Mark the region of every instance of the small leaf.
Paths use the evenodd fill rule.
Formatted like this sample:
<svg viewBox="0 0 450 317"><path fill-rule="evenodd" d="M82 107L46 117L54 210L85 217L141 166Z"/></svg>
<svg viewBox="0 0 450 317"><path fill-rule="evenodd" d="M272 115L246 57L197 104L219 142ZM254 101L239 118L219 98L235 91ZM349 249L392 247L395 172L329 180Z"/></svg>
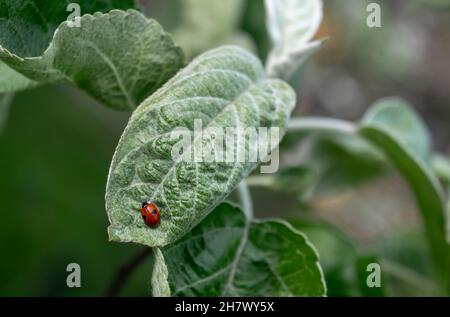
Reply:
<svg viewBox="0 0 450 317"><path fill-rule="evenodd" d="M426 161L430 157L431 148L430 133L422 120L412 109L406 102L398 98L385 98L375 103L365 115L362 121L365 124L369 124L373 123L387 128L392 133L407 147L417 155Z"/></svg>
<svg viewBox="0 0 450 317"><path fill-rule="evenodd" d="M67 22L62 23L55 32L53 40L42 56L30 57L23 58L11 53L6 49L0 46L0 58L15 70L36 81L45 82L53 82L70 81L111 107L122 110L134 110L137 105L177 72L184 62L183 54L170 37L156 21L147 19L139 12L132 10L125 11L113 10L106 14L98 13L81 16L80 27L70 27Z"/></svg>
<svg viewBox="0 0 450 317"><path fill-rule="evenodd" d="M263 67L256 57L238 47L222 47L205 53L194 60L158 91L140 105L131 117L118 145L111 164L106 193L106 208L110 222L109 232L111 240L136 242L152 246L163 246L177 240L197 224L238 185L240 181L257 166L258 162L236 160L225 162L219 160L196 162L192 159L192 153L199 153L207 142L193 132L196 119L200 119L203 127L197 132L204 132L207 127L226 128L279 128L281 137L295 103L295 94L285 82L263 78ZM142 220L139 211L141 203L149 200L155 202L161 211L160 225L156 228L148 228ZM184 127L189 133L189 146L183 152L183 160L174 160L171 153L180 136L174 137L172 132ZM245 152L250 153L262 145L261 138L254 142L224 138L223 147L236 153L239 148L245 147ZM277 142L268 149L278 146Z"/></svg>
<svg viewBox="0 0 450 317"><path fill-rule="evenodd" d="M280 220L247 221L241 210L227 203L222 203L204 220L181 240L163 249L169 273L169 282L173 296L325 296L325 287L316 252L307 240L304 235L297 231L288 223Z"/></svg>
<svg viewBox="0 0 450 317"><path fill-rule="evenodd" d="M417 202L422 214L436 272L442 276L447 276L450 252L446 241L445 224L445 217L444 192L437 178L423 159L426 154L426 137L421 137L418 131L422 131L422 126L413 126L418 120L411 120L410 112L405 104L397 102L393 103L391 99L386 99L386 106L380 101L368 112L368 116L363 120L358 132L384 150L386 154L406 179L415 195ZM415 136L420 146L415 146L412 141L404 134L403 129L399 128L405 126L410 129ZM404 114L405 118L395 117L398 121L388 119L387 112ZM377 113L378 108L382 113Z"/></svg>
<svg viewBox="0 0 450 317"><path fill-rule="evenodd" d="M323 7L322 0L265 0L267 16L267 20L266 24L273 44L273 48L269 55L266 67L266 71L268 76L288 79L297 68L307 60L307 58L320 48L323 42L322 40L310 42L317 31L321 23L323 14L322 7Z"/></svg>
<svg viewBox="0 0 450 317"><path fill-rule="evenodd" d="M154 297L169 297L171 296L170 292L170 288L168 282L168 270L164 258L163 254L159 248L154 248L155 256L155 260L153 268L152 279L151 283Z"/></svg>

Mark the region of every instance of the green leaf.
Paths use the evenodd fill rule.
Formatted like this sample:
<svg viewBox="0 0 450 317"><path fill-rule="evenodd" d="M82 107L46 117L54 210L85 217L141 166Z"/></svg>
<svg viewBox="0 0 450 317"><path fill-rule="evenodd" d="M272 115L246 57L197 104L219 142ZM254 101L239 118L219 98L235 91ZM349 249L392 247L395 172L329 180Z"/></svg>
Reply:
<svg viewBox="0 0 450 317"><path fill-rule="evenodd" d="M265 0L267 19L266 24L273 44L273 48L269 55L266 67L266 71L269 76L288 79L297 68L306 61L309 56L310 56L321 47L323 41L311 41L318 29L321 23L323 14L322 9L322 0Z"/></svg>
<svg viewBox="0 0 450 317"><path fill-rule="evenodd" d="M163 249L169 274L169 282L173 295L178 296L325 296L325 287L321 270L316 252L302 233L294 229L289 223L279 220L247 220L241 210L227 203L222 203L204 220L196 227L179 241Z"/></svg>
<svg viewBox="0 0 450 317"><path fill-rule="evenodd" d="M71 1L63 0L41 1L19 0L9 0L1 2L0 9L0 45L16 56L24 58L27 57L34 57L42 55L49 45L56 30L60 24L68 19L72 11L67 11L68 5ZM78 0L72 3L78 4L80 7L81 14L100 12L105 12L115 9L124 9L135 8L136 4L134 0Z"/></svg>
<svg viewBox="0 0 450 317"><path fill-rule="evenodd" d="M182 8L183 15L180 23L173 33L175 40L183 49L189 57L193 57L211 48L226 44L240 45L247 49L253 48L253 44L250 37L246 34L238 31L242 11L245 3L240 0L210 0L206 1L202 0L182 0L180 4Z"/></svg>
<svg viewBox="0 0 450 317"><path fill-rule="evenodd" d="M15 70L36 81L47 82L68 81L72 82L112 108L123 110L134 110L139 103L157 89L177 72L184 62L183 54L170 37L156 21L147 19L139 12L132 10L125 11L113 10L106 14L98 13L81 16L80 27L72 27L66 22L62 23L55 32L52 42L41 56L29 57L22 58L8 51L5 47L0 47L0 58Z"/></svg>
<svg viewBox="0 0 450 317"><path fill-rule="evenodd" d="M412 109L406 102L398 98L385 98L375 103L365 115L363 119L363 124L369 124L373 123L388 129L401 142L414 153L426 161L430 157L431 148L430 133L422 120Z"/></svg>
<svg viewBox="0 0 450 317"><path fill-rule="evenodd" d="M421 138L417 131L421 131L421 127L415 127L412 122L418 123L410 117L407 121L409 111L405 108L405 104L397 102L393 103L391 99L387 99L385 104L379 102L368 112L368 116L363 119L358 131L362 135L382 149L406 179L415 195L417 202L422 214L428 239L430 244L433 261L436 271L444 278L443 283L447 283L449 247L446 242L444 192L437 178L423 159L426 147L423 142L426 138ZM414 145L412 141L401 132L404 126L408 127L416 137L420 146ZM394 114L402 114L406 119L396 118L400 121L388 121L390 111ZM381 111L379 115L377 109Z"/></svg>
<svg viewBox="0 0 450 317"><path fill-rule="evenodd" d="M164 258L164 256L159 248L154 248L155 260L153 268L152 279L151 283L154 297L171 297L170 288L168 282L168 270Z"/></svg>
<svg viewBox="0 0 450 317"><path fill-rule="evenodd" d="M328 296L354 296L359 295L359 290L354 286L356 278L354 270L354 262L357 256L357 252L353 241L336 227L324 222L314 222L296 218L297 219L289 219L289 223L293 225L298 230L305 234L317 250L320 257L320 264L324 272L326 283Z"/></svg>
<svg viewBox="0 0 450 317"><path fill-rule="evenodd" d="M194 60L151 97L141 104L131 117L118 145L111 164L106 193L106 209L111 223L109 230L110 239L118 241L131 241L152 246L163 246L177 240L198 223L237 186L239 182L259 164L248 160L244 162L196 162L192 159L192 153L200 153L202 145L212 145L195 135L192 139L195 120L200 119L202 123L201 132L210 127L222 128L278 127L282 136L295 103L295 93L287 84L278 80L266 79L260 61L248 52L236 47L221 47L205 53ZM142 220L139 211L141 203L150 200L155 202L161 211L161 222L157 228L148 228ZM188 131L189 146L183 150L181 160L174 160L172 154L173 146L179 142L179 136L172 135L179 127ZM222 148L238 150L237 146L246 148L246 154L262 145L261 137L255 142L248 142L241 137L236 142L225 138ZM275 148L279 142L271 142L270 149Z"/></svg>

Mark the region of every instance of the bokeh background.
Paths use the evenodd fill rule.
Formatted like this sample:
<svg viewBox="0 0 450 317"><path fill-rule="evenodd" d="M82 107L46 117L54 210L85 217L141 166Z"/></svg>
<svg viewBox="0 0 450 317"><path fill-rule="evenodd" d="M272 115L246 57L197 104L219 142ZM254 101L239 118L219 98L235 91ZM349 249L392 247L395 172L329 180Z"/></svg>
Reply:
<svg viewBox="0 0 450 317"><path fill-rule="evenodd" d="M109 164L114 150L129 115L108 109L77 89L66 85L46 86L16 94L0 131L0 296L103 296L119 267L143 247L134 244L108 243L106 230L108 223L104 205L104 193ZM399 96L410 102L425 121L432 134L434 150L450 157L450 0L392 0L378 1L382 7L382 28L368 28L366 24L366 1L345 0L325 1L325 16L318 37L329 36L327 43L291 81L299 96L295 115L317 115L357 121L374 100L388 96ZM392 275L388 295L425 295L434 294L429 279L429 265L420 219L409 190L399 175L373 158L361 160L335 140L325 138L315 155L334 159L337 165L325 165L319 190L305 198L295 194L261 188L252 189L257 216L274 216L295 219L322 251L331 295L355 295L344 276L354 267L348 261L356 250L359 254L381 255L389 260ZM203 0L208 13L202 16L203 26L193 23L201 10L191 11L184 5L189 1L171 0L167 1L140 1L147 16L157 18L164 27L171 31L190 57L210 48L223 44L234 43L252 50L264 60L270 47L264 24L264 8L261 0L240 0L239 8L227 9L226 1ZM149 257L132 275L120 295L148 295L153 260ZM80 263L82 271L82 288L69 289L66 285L66 265L72 262ZM218 30L214 33L196 37L208 28ZM215 2L219 7L214 10L208 3Z"/></svg>

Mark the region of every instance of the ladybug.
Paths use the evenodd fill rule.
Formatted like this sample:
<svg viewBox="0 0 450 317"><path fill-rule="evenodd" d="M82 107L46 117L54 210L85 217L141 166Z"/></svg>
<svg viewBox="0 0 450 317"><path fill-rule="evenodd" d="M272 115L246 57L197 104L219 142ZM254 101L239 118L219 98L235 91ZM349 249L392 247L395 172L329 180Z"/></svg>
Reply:
<svg viewBox="0 0 450 317"><path fill-rule="evenodd" d="M141 215L146 225L152 228L156 227L159 224L160 220L160 213L156 205L152 202L148 201L149 202L144 202L142 203L142 207L140 210Z"/></svg>

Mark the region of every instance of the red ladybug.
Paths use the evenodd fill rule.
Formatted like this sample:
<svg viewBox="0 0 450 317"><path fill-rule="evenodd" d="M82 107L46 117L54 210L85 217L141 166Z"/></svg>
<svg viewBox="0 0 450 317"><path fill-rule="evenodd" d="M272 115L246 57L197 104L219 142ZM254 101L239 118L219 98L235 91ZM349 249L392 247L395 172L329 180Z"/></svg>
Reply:
<svg viewBox="0 0 450 317"><path fill-rule="evenodd" d="M142 202L142 207L140 210L142 217L147 226L151 227L152 228L156 227L159 224L160 220L160 213L156 205L152 202L144 202L143 204Z"/></svg>

